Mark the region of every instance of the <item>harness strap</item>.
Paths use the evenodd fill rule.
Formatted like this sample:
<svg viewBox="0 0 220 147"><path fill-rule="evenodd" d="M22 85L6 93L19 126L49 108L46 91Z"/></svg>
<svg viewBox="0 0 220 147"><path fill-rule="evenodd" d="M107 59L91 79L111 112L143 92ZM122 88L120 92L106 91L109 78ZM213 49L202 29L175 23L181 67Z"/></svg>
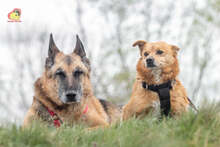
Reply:
<svg viewBox="0 0 220 147"><path fill-rule="evenodd" d="M167 81L169 82L158 85L147 85L147 83L146 82L142 82L142 87L145 89L150 90L157 93L159 97L160 103L161 115L163 115L168 116L171 108L170 97L170 89L172 89L172 86L171 81Z"/></svg>

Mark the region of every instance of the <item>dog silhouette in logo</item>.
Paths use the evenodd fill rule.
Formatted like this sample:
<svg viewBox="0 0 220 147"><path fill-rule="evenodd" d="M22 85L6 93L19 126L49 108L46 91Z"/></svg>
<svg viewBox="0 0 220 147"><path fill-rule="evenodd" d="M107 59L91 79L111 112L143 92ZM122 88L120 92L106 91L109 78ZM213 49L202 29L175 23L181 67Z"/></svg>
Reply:
<svg viewBox="0 0 220 147"><path fill-rule="evenodd" d="M8 19L10 19L12 21L20 21L21 11L21 9L17 8L13 9L9 14L8 12Z"/></svg>

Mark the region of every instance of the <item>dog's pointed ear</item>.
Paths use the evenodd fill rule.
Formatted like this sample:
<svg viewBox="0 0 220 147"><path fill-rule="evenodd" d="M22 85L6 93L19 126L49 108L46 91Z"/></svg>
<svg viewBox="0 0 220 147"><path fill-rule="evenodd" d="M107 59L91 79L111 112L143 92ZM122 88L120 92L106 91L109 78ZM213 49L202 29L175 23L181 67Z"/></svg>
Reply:
<svg viewBox="0 0 220 147"><path fill-rule="evenodd" d="M177 55L178 51L180 50L180 48L174 45L171 45L171 49L173 50L175 55Z"/></svg>
<svg viewBox="0 0 220 147"><path fill-rule="evenodd" d="M138 46L140 50L140 54L141 54L145 44L147 44L147 42L143 40L139 40L135 42L134 41L133 47Z"/></svg>
<svg viewBox="0 0 220 147"><path fill-rule="evenodd" d="M56 45L53 39L53 36L51 32L49 42L48 56L46 60L46 68L51 68L54 63L54 60L57 53L59 53L59 50Z"/></svg>
<svg viewBox="0 0 220 147"><path fill-rule="evenodd" d="M86 53L83 45L78 35L76 35L76 43L75 48L73 53L74 53L80 56L82 61L86 67L87 67L90 72L91 70L90 61L89 60L86 56Z"/></svg>
<svg viewBox="0 0 220 147"><path fill-rule="evenodd" d="M81 58L86 57L86 53L84 49L84 47L78 35L76 35L76 43L74 51L74 53L80 56Z"/></svg>

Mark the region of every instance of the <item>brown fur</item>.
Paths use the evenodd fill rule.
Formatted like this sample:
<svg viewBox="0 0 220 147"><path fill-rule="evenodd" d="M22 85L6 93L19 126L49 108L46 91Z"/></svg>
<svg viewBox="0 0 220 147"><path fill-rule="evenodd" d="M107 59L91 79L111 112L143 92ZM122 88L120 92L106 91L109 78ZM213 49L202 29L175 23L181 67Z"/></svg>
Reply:
<svg viewBox="0 0 220 147"><path fill-rule="evenodd" d="M137 71L136 80L133 87L131 98L128 103L124 106L123 111L123 121L133 116L143 116L147 114L151 111L155 111L158 107L159 99L158 94L152 91L144 89L142 86L143 81L150 85L157 85L168 82L171 79L173 87L170 92L171 98L171 116L178 115L188 110L189 102L185 89L177 77L179 73L179 67L177 57L177 53L179 49L178 47L168 44L164 42L160 42L148 43L142 40L134 42L133 46L139 45L140 53L141 56L137 64L136 69ZM148 68L146 65L146 59L150 56L155 60L156 68ZM162 55L157 54L158 49L159 50L163 51Z"/></svg>
<svg viewBox="0 0 220 147"><path fill-rule="evenodd" d="M93 94L92 86L90 80L90 66L87 58L83 57L83 59L77 51L76 51L71 54L67 55L59 51L55 52L54 64L51 68L45 67L45 71L41 77L36 81L34 87L35 92L33 102L24 120L23 126L27 126L31 124L33 120L37 119L38 120L44 120L50 124L54 121L51 121L50 116L46 108L46 107L55 112L58 116L61 121L70 124L83 123L89 126L89 127L106 126L113 122L116 122L121 116L121 111L118 107L113 104L109 102L104 101L106 108L104 109L103 105ZM60 99L58 93L58 80L54 75L56 69L61 68L68 73L72 73L77 67L84 71L81 77L83 90L80 102L63 103ZM88 105L88 112L84 114L82 113ZM50 62L48 58L46 62Z"/></svg>

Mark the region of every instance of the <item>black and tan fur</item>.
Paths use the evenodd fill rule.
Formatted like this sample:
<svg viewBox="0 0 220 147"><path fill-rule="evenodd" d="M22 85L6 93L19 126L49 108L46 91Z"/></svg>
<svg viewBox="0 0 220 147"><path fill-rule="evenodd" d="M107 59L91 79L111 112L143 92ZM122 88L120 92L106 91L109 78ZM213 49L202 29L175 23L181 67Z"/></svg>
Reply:
<svg viewBox="0 0 220 147"><path fill-rule="evenodd" d="M82 123L86 124L90 127L107 126L113 122L115 122L120 119L121 115L121 111L119 107L104 100L98 100L93 94L92 86L90 80L90 63L87 57L82 43L77 35L77 39L76 46L73 53L66 55L57 48L53 40L52 33L50 38L48 55L45 66L45 71L40 78L37 79L34 86L34 95L33 102L24 120L23 126L25 127L31 124L35 119L39 120L43 120L50 124L54 121L49 114L47 108L55 112L60 120L69 124ZM88 105L88 109L87 113L83 114L83 112Z"/></svg>

